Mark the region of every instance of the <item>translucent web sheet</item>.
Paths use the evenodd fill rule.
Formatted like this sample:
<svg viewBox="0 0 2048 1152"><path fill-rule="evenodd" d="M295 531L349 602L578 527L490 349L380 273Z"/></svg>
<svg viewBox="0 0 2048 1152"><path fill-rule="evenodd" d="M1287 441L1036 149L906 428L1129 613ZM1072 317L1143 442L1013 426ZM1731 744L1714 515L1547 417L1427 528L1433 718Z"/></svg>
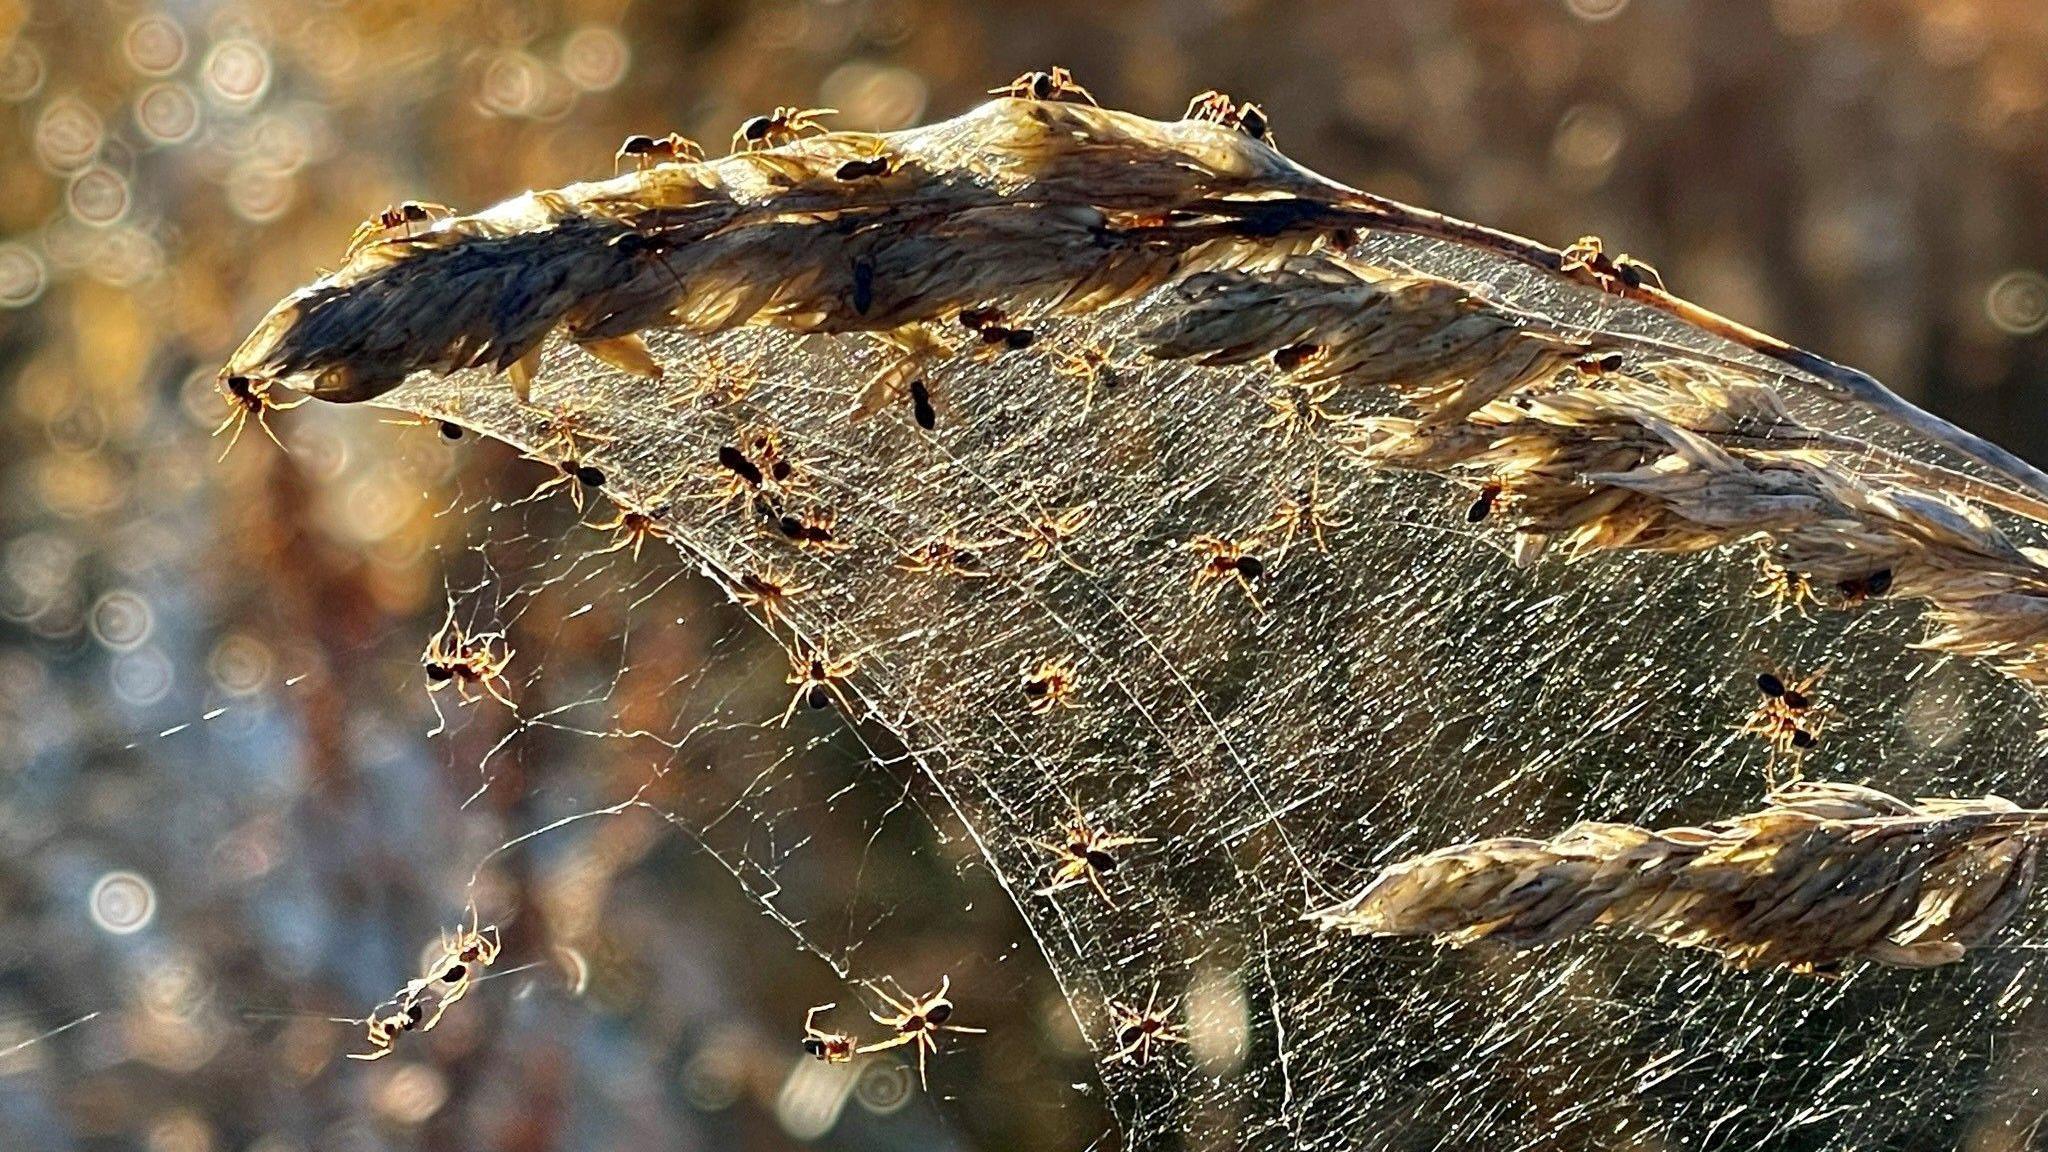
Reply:
<svg viewBox="0 0 2048 1152"><path fill-rule="evenodd" d="M901 863L867 852L887 901L809 907L818 811L893 794L937 823L954 858L985 866L1018 906L1092 1048L1107 1057L1129 1037L1117 1008L1156 1002L1186 1041L1099 1068L1126 1146L1284 1148L1900 1148L2025 1146L2039 1124L2038 908L1958 963L1922 972L1853 965L1837 978L1729 968L1714 956L1623 935L1586 935L1530 952L1327 934L1303 916L1356 894L1383 866L1445 844L1503 834L1549 835L1580 819L1693 824L1757 808L1766 789L1769 751L1739 728L1756 703L1759 668L1827 669L1824 696L1837 713L1801 766L1809 778L1868 782L1900 795L2001 795L2042 805L2035 691L1983 661L1916 649L1921 608L1903 596L1802 615L1759 599L1752 548L1514 561L1514 537L1497 519L1470 523L1474 486L1366 464L1324 417L1275 422L1280 374L1267 358L1218 369L1146 356L1146 334L1185 303L1170 284L1115 310L1037 322L1031 348L934 366L930 431L907 398L853 417L889 358L856 339L749 328L711 337L648 333L666 378L650 382L552 343L528 409L488 373L416 377L381 401L601 470L591 512L601 524L626 507L658 514L639 561L602 530L515 541L529 563L451 575L457 619L478 630L519 622L510 679L531 761L627 739L648 766L632 787L567 812L654 811L708 847L795 938L852 980L837 1025L938 979L912 960L925 909ZM829 689L782 683L774 649L681 650L634 605L697 568L730 587L744 574L776 573L793 594L748 610L790 652L857 660L840 682L874 756L828 782L798 775L789 749L839 730ZM1634 333L1710 357L1759 363L1646 311L1448 244L1374 235L1350 254L1369 266L1451 277L1569 325ZM804 481L784 507L833 510L833 550L805 549L730 485L718 453L770 428ZM1044 893L1077 810L1100 831L1134 837L1101 883ZM1965 465L1779 378L1805 421L1961 470ZM1256 604L1230 575L1199 580L1199 535L1261 542ZM547 658L551 631L606 628L613 665L570 667ZM1392 396L1350 388L1330 398L1331 416L1395 412ZM662 682L660 714L625 713L623 683ZM1281 549L1286 504L1321 508L1324 550L1305 519ZM1072 667L1072 697L1029 683L1049 660ZM703 689L721 664L751 663L746 688ZM1063 519L1072 532L1034 557L1032 525ZM957 1021L973 1024L974 986L956 976ZM929 546L949 537L967 553L949 572ZM504 788L503 759L484 755L479 781ZM1092 347L1107 357L1098 373L1068 359Z"/></svg>

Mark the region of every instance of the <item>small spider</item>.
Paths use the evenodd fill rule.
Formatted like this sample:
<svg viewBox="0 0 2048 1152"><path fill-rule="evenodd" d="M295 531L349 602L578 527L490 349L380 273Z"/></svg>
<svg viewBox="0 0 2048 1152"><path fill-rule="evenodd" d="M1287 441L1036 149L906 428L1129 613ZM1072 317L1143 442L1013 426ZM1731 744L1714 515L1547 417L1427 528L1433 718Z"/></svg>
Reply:
<svg viewBox="0 0 2048 1152"><path fill-rule="evenodd" d="M1085 417L1091 411L1095 390L1098 385L1106 389L1114 388L1121 382L1119 372L1112 360L1109 351L1099 344L1090 342L1073 351L1059 350L1055 370L1059 375L1080 381L1084 388L1081 416Z"/></svg>
<svg viewBox="0 0 2048 1152"><path fill-rule="evenodd" d="M469 636L456 624L452 604L443 628L438 631L420 659L431 692L436 692L452 683L465 703L478 698L471 695L471 688L478 688L509 707L516 707L503 690L503 674L516 653L508 647L501 653L496 649L506 639L499 631Z"/></svg>
<svg viewBox="0 0 2048 1152"><path fill-rule="evenodd" d="M372 1015L367 1021L366 1039L371 1051L346 1054L350 1060L375 1061L393 1054L398 1037L421 1027L425 1013L424 1006L416 999L396 1006L393 1012L384 1016Z"/></svg>
<svg viewBox="0 0 2048 1152"><path fill-rule="evenodd" d="M1037 334L1034 330L1009 326L1002 309L991 307L963 309L958 315L960 324L979 339L976 357L984 359L1009 351L1019 351L1031 347L1037 340Z"/></svg>
<svg viewBox="0 0 2048 1152"><path fill-rule="evenodd" d="M1350 518L1339 515L1334 505L1322 498L1318 473L1312 473L1306 488L1292 492L1276 484L1277 501L1271 518L1253 530L1257 536L1279 533L1280 539L1275 551L1276 557L1284 559L1298 533L1306 532L1319 552L1328 552L1326 533L1346 527L1352 522Z"/></svg>
<svg viewBox="0 0 2048 1152"><path fill-rule="evenodd" d="M968 541L949 533L932 537L916 547L902 554L897 565L903 571L922 574L927 573L949 575L964 579L988 579L994 573L982 563L977 551L992 547L997 541Z"/></svg>
<svg viewBox="0 0 2048 1152"><path fill-rule="evenodd" d="M1205 590L1209 596L1220 590L1222 580L1233 580L1239 585L1255 608L1261 607L1254 582L1262 578L1266 570L1263 560L1255 553L1261 542L1255 538L1248 539L1241 545L1220 536L1201 534L1188 541L1190 547L1201 555L1203 561L1192 576L1190 590Z"/></svg>
<svg viewBox="0 0 2048 1152"><path fill-rule="evenodd" d="M1259 105L1248 102L1242 105L1235 104L1228 95L1212 89L1206 90L1192 98L1183 116L1183 120L1211 122L1233 129L1270 145L1273 141L1269 120Z"/></svg>
<svg viewBox="0 0 2048 1152"><path fill-rule="evenodd" d="M857 1053L870 1053L908 1044L916 1045L920 1084L928 1089L926 1074L926 1055L938 1053L937 1034L942 1031L970 1034L984 1034L986 1029L949 1024L955 1006L948 998L950 978L944 977L936 993L908 1005L877 989L877 993L896 1013L887 1017L873 1012L869 1013L876 1022L894 1029L897 1034L889 1039L858 1047Z"/></svg>
<svg viewBox="0 0 2048 1152"><path fill-rule="evenodd" d="M760 573L744 573L734 583L732 593L735 600L742 605L760 611L764 621L772 625L780 617L786 616L790 599L811 589L812 584L798 581L770 567L764 567Z"/></svg>
<svg viewBox="0 0 2048 1152"><path fill-rule="evenodd" d="M838 110L830 108L801 109L778 106L770 115L753 117L743 122L732 138L730 150L736 153L772 148L799 139L808 131L828 132L819 121L820 117L836 114Z"/></svg>
<svg viewBox="0 0 2048 1152"><path fill-rule="evenodd" d="M1482 485L1472 501L1467 505L1464 515L1465 521L1469 524L1478 524L1487 520L1495 510L1506 493L1504 484L1494 481Z"/></svg>
<svg viewBox="0 0 2048 1152"><path fill-rule="evenodd" d="M1035 663L1027 659L1020 668L1021 688L1029 714L1045 714L1056 707L1077 708L1078 672L1074 663L1065 657L1050 657Z"/></svg>
<svg viewBox="0 0 2048 1152"><path fill-rule="evenodd" d="M1284 385L1266 397L1265 404L1272 414L1258 426L1262 430L1277 430L1280 434L1282 447L1290 445L1296 435L1312 436L1318 423L1342 426L1352 418L1344 414L1332 412L1326 405L1340 390L1341 382L1331 381L1318 386L1300 385Z"/></svg>
<svg viewBox="0 0 2048 1152"><path fill-rule="evenodd" d="M881 153L869 157L845 161L834 171L834 179L843 182L853 182L887 175L896 169L896 158L892 155Z"/></svg>
<svg viewBox="0 0 2048 1152"><path fill-rule="evenodd" d="M1030 843L1060 858L1049 883L1036 891L1036 895L1050 895L1084 884L1090 885L1111 909L1118 907L1105 888L1103 878L1117 869L1116 849L1155 842L1154 838L1114 835L1093 826L1077 806L1074 819L1064 831L1064 843L1033 839Z"/></svg>
<svg viewBox="0 0 2048 1152"><path fill-rule="evenodd" d="M1057 513L1042 512L1022 526L1008 525L1001 529L1008 535L1024 544L1022 555L1026 561L1038 561L1053 555L1077 571L1087 574L1091 571L1067 555L1066 544L1093 518L1093 502L1073 507Z"/></svg>
<svg viewBox="0 0 2048 1152"><path fill-rule="evenodd" d="M664 521L671 511L666 505L645 511L620 507L610 520L593 523L586 522L585 526L598 531L612 531L615 537L609 546L598 551L593 555L604 555L630 548L631 557L638 561L644 542L650 538L666 538L668 534Z"/></svg>
<svg viewBox="0 0 2048 1152"><path fill-rule="evenodd" d="M1605 292L1617 292L1616 283L1627 289L1641 288L1647 282L1661 291L1664 287L1661 276L1653 267L1624 253L1609 257L1605 254L1602 239L1594 234L1581 237L1562 251L1558 272L1566 274L1583 273Z"/></svg>
<svg viewBox="0 0 2048 1152"><path fill-rule="evenodd" d="M742 362L739 357L730 355L722 348L713 347L705 351L690 362L691 386L680 391L664 405L664 409L671 411L689 404L720 406L732 404L745 397L759 381L759 368L762 356L759 350Z"/></svg>
<svg viewBox="0 0 2048 1152"><path fill-rule="evenodd" d="M822 644L805 653L792 653L790 670L785 682L796 687L779 723L785 727L800 705L819 711L836 701L844 713L851 716L856 711L844 688L846 678L860 667L859 654L843 658L834 658L827 647Z"/></svg>
<svg viewBox="0 0 2048 1152"><path fill-rule="evenodd" d="M665 163L697 162L704 159L704 153L698 142L671 132L663 138L637 134L627 137L615 155L615 176L628 156L636 162L636 170L643 171L652 166Z"/></svg>
<svg viewBox="0 0 2048 1152"><path fill-rule="evenodd" d="M284 403L278 403L269 397L270 382L242 375L230 375L222 378L220 388L230 408L229 415L210 433L214 437L231 431L230 440L219 458L223 461L237 443L249 420L253 418L259 429L279 447L283 447L266 420L269 413L291 409L307 402L309 395Z"/></svg>
<svg viewBox="0 0 2048 1152"><path fill-rule="evenodd" d="M400 418L387 418L379 421L386 424L402 426L434 427L443 441L451 443L463 440L467 430L461 425L445 418L419 415Z"/></svg>
<svg viewBox="0 0 2048 1152"><path fill-rule="evenodd" d="M1836 586L1843 598L1845 607L1859 607L1870 599L1883 597L1890 591L1893 581L1893 574L1891 568L1881 568L1867 574L1842 580Z"/></svg>
<svg viewBox="0 0 2048 1152"><path fill-rule="evenodd" d="M802 551L835 552L853 548L852 542L841 538L837 533L837 512L830 508L819 508L795 513L780 513L773 520L775 531Z"/></svg>
<svg viewBox="0 0 2048 1152"><path fill-rule="evenodd" d="M1816 746L1831 708L1814 703L1813 690L1826 674L1824 669L1802 679L1790 682L1782 673L1766 670L1756 676L1756 685L1763 698L1746 720L1740 732L1761 736L1770 749L1773 771L1778 758L1797 759Z"/></svg>
<svg viewBox="0 0 2048 1152"><path fill-rule="evenodd" d="M805 1019L802 1046L805 1051L814 1058L825 1063L845 1063L851 1060L855 1052L855 1045L852 1038L842 1033L830 1033L817 1028L814 1023L816 1015L836 1007L832 1002L810 1008Z"/></svg>
<svg viewBox="0 0 2048 1152"><path fill-rule="evenodd" d="M1150 1061L1154 1044L1187 1043L1183 1027L1167 1023L1174 1008L1157 1009L1158 985L1155 981L1144 1009L1140 1011L1120 1001L1112 1000L1110 1006L1117 1016L1116 1042L1120 1047L1102 1060L1103 1064L1126 1062L1142 1067Z"/></svg>
<svg viewBox="0 0 2048 1152"><path fill-rule="evenodd" d="M430 1031L449 1008L465 996L479 971L492 965L502 949L496 925L477 927L473 908L471 925L442 940L442 954L421 978L409 985L402 998L416 1004L423 993L434 992L436 1009L418 1025L420 1031Z"/></svg>
<svg viewBox="0 0 2048 1152"><path fill-rule="evenodd" d="M1021 99L1027 98L1042 101L1084 102L1091 105L1097 104L1091 93L1079 84L1065 67L1055 66L1049 71L1029 71L1021 74L1008 85L988 90L989 94Z"/></svg>
<svg viewBox="0 0 2048 1152"><path fill-rule="evenodd" d="M454 216L453 210L443 205L411 201L406 201L398 205L388 207L377 215L361 223L354 231L345 251L344 260L350 259L363 249L390 239L399 238L410 239L416 225L431 224L437 220Z"/></svg>
<svg viewBox="0 0 2048 1152"><path fill-rule="evenodd" d="M1759 582L1751 597L1771 601L1771 610L1767 619L1775 620L1789 610L1803 618L1809 618L1807 606L1817 602L1811 583L1800 573L1781 565L1766 551L1760 551L1757 558Z"/></svg>

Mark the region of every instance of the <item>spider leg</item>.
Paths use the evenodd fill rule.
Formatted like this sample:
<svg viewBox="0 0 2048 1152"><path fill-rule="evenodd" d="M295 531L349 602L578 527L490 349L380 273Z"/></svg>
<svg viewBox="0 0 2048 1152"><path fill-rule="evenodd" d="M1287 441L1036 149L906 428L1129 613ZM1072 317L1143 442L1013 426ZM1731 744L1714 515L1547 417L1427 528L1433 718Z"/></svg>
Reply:
<svg viewBox="0 0 2048 1152"><path fill-rule="evenodd" d="M1113 910L1119 907L1116 902L1107 891L1103 883L1099 872L1089 867L1086 871L1086 879L1107 906Z"/></svg>
<svg viewBox="0 0 2048 1152"><path fill-rule="evenodd" d="M911 1032L901 1032L889 1039L859 1046L856 1051L860 1053L869 1053L882 1051L907 1044L918 1038L923 1033ZM875 1015L876 1022L887 1025L892 1022Z"/></svg>

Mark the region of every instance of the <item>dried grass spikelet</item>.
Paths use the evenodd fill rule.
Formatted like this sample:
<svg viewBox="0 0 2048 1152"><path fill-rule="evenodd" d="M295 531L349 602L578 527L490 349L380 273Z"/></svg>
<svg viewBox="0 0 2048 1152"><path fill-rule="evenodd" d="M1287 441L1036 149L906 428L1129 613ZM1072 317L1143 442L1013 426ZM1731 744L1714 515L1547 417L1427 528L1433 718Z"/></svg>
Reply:
<svg viewBox="0 0 2048 1152"><path fill-rule="evenodd" d="M442 220L426 231L367 245L337 270L279 303L231 358L223 374L265 379L341 403L375 398L415 371L515 370L556 330L627 371L652 372L637 334L653 327L708 333L755 322L806 332L885 332L997 299L1011 310L1087 311L1129 298L1185 273L1279 259L1314 246L1352 215L1331 201L1336 191L1244 134L1204 122L1163 123L1092 106L1002 99L948 123L886 136L838 132L703 163L665 164L606 180L522 196L475 215ZM842 166L882 156L892 163L883 175L841 180Z"/></svg>
<svg viewBox="0 0 2048 1152"><path fill-rule="evenodd" d="M1926 601L1932 628L1922 647L1984 660L2025 682L2048 687L2048 557L2012 543L1982 509L1874 466L1867 444L1808 428L1791 417L1772 388L1728 371L1669 361L1588 377L1494 400L1451 424L1405 416L1363 420L1351 448L1369 464L1465 478L1489 488L1517 534L1517 560L1528 564L1554 548L1573 556L1616 550L1685 553L1761 541L1773 565L1817 586L1855 587L1882 572L1889 594Z"/></svg>
<svg viewBox="0 0 2048 1152"><path fill-rule="evenodd" d="M2004 926L2022 905L2034 879L2039 834L2048 830L2048 812L2023 811L2001 798L1901 800L1865 786L1801 782L1775 792L1762 810L1698 828L1647 829L1625 824L1582 823L1548 840L1503 838L1442 849L1389 866L1356 898L1310 915L1326 929L1369 935L1428 936L1459 947L1484 940L1522 949L1551 943L1590 927L1628 929L1672 944L1711 950L1739 967L1782 967L1815 972L1857 959L1910 968L1951 963Z"/></svg>
<svg viewBox="0 0 2048 1152"><path fill-rule="evenodd" d="M1185 305L1152 328L1144 337L1155 358L1193 359L1210 367L1243 363L1265 355L1287 360L1295 377L1306 382L1334 381L1389 389L1418 410L1426 427L1455 422L1506 394L1552 382L1586 358L1615 345L1596 335L1570 335L1493 305L1463 284L1422 275L1393 273L1320 252L1290 259L1275 269L1228 269L1188 277L1175 288Z"/></svg>

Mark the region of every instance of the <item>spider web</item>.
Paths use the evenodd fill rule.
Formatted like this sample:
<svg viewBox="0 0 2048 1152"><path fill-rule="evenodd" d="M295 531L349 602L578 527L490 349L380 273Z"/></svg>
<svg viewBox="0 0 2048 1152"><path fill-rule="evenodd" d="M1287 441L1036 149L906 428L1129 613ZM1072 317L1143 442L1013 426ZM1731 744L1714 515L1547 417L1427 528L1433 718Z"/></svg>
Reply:
<svg viewBox="0 0 2048 1152"><path fill-rule="evenodd" d="M1901 795L2003 795L2037 805L2038 707L2026 688L1979 664L1916 650L1917 609L1881 599L1854 611L1772 612L1747 554L1613 555L1516 567L1505 531L1465 522L1471 492L1431 476L1370 471L1336 448L1327 427L1268 428L1271 367L1212 369L1146 360L1136 335L1174 304L1171 289L1082 320L1047 321L1033 349L935 369L936 429L918 428L908 403L851 416L885 360L866 344L749 328L709 339L649 333L666 380L627 377L566 346L550 348L531 410L478 374L416 379L382 401L545 453L566 418L605 480L589 520L623 507L674 509L640 555L535 503L496 509L474 551L450 560L451 605L466 627L514 631L515 734L477 755L479 796L519 792L531 832L480 862L541 845L563 822L644 812L702 845L799 944L850 985L837 1025L951 977L960 1022L1013 985L994 957L933 956L918 946L952 910L927 897L936 870L988 876L1008 894L1092 1050L1113 1053L1125 1006L1156 996L1188 1043L1156 1047L1149 1062L1097 1065L1122 1145L1134 1148L1900 1148L2026 1145L2039 1125L2036 910L1960 963L1922 973L1860 966L1835 979L1729 969L1712 956L1625 937L1586 936L1528 953L1326 935L1303 914L1358 892L1382 866L1440 845L1501 834L1546 835L1581 819L1693 824L1757 807L1766 786L1767 750L1739 732L1762 665L1819 670L1839 715L1802 767L1809 778L1867 782ZM1354 257L1460 280L1563 323L1634 334L1705 358L1759 362L1647 312L1444 244L1375 236ZM843 552L800 551L750 509L717 500L719 447L771 427L806 481L797 505L833 509ZM1078 810L1100 829L1155 841L1120 849L1105 901L1084 885L1043 895L1055 858L1033 841L1058 841ZM770 620L757 605L693 648L674 627L675 597L713 614L733 576L773 570L807 586ZM782 728L789 663L777 648L858 658L844 686L860 717L804 707ZM1966 472L1970 466L1834 405L1797 379L1779 378L1801 419ZM1264 533L1268 566L1255 604L1228 579L1194 587L1196 535L1244 540ZM969 544L990 577L906 571L899 558L947 535ZM1022 677L1049 658L1077 669L1076 706L1031 710ZM1271 517L1290 496L1327 506L1326 551L1304 530L1278 553ZM1052 553L1033 559L1010 531L1085 506L1086 521ZM1062 356L1093 345L1113 367L1091 385L1061 371ZM573 663L552 640L595 631L611 664ZM850 835L860 877L824 875ZM1363 393L1341 397L1347 411L1385 406ZM939 1056L934 1085L959 1092ZM1001 1038L946 1036L948 1049Z"/></svg>

